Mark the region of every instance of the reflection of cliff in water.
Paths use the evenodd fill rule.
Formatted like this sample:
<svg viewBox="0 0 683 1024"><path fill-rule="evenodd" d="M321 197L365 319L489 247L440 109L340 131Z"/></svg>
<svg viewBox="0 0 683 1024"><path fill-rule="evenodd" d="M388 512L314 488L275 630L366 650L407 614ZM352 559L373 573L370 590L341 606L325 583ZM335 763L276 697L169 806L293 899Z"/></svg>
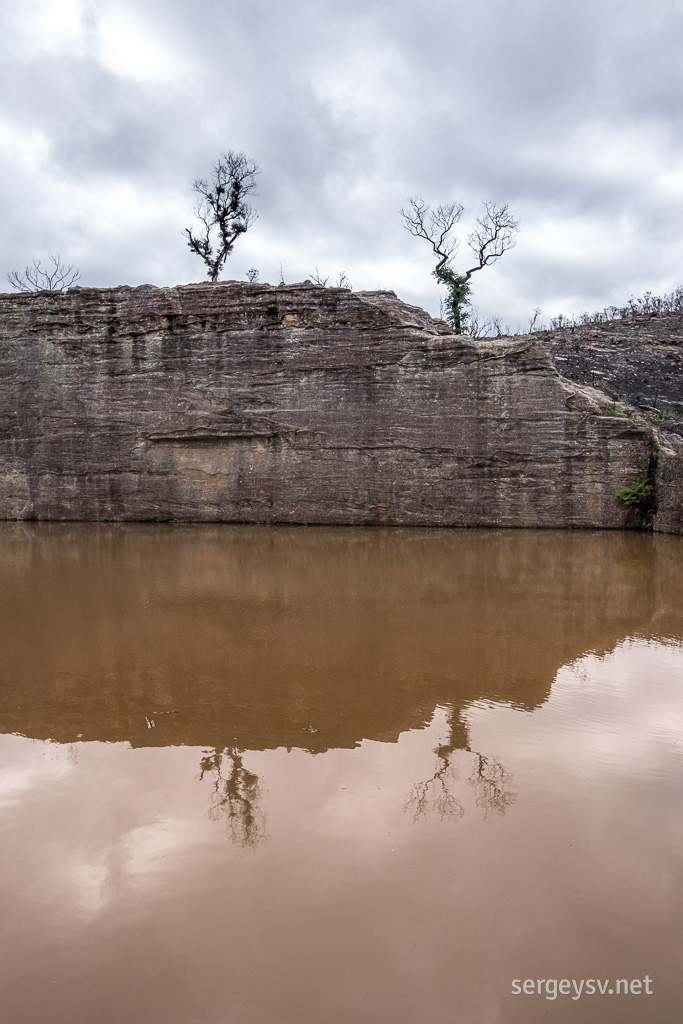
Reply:
<svg viewBox="0 0 683 1024"><path fill-rule="evenodd" d="M451 749L467 749L468 739L459 712L474 700L506 701L528 710L545 701L558 668L591 650L601 654L629 635L664 636L678 632L682 585L682 550L679 538L623 533L128 525L0 524L0 629L3 655L0 670L0 731L58 740L128 740L133 746L187 744L218 751L297 746L315 751L356 745L361 739L395 740L400 732L426 723L437 705L452 707ZM155 729L147 729L144 716L171 708L180 713L157 718Z"/></svg>

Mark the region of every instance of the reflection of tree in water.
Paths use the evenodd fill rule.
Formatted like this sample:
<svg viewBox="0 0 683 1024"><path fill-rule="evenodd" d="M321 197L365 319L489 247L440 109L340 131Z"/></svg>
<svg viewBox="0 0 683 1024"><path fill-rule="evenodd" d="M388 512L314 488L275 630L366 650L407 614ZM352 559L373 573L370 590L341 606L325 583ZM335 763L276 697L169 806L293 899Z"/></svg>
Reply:
<svg viewBox="0 0 683 1024"><path fill-rule="evenodd" d="M464 813L464 806L450 791L449 783L460 778L451 759L451 749L446 747L440 747L435 750L437 762L433 776L428 780L416 783L404 803L404 811L412 810L414 823L434 813L441 820L449 819L456 821L460 819Z"/></svg>
<svg viewBox="0 0 683 1024"><path fill-rule="evenodd" d="M465 812L464 806L452 791L451 786L459 780L460 776L455 763L456 752L469 753L474 759L473 770L466 781L473 789L476 804L487 816L491 813L503 814L517 797L512 788L513 776L494 756L471 751L468 741L467 729L451 708L448 717L450 743L439 746L434 752L438 758L432 778L416 783L404 803L404 811L412 810L414 823L432 814L443 820L459 821Z"/></svg>
<svg viewBox="0 0 683 1024"><path fill-rule="evenodd" d="M516 793L511 789L512 781L512 775L493 755L485 755L474 752L474 768L467 781L474 791L476 805L484 810L486 816L492 812L503 814L516 798Z"/></svg>
<svg viewBox="0 0 683 1024"><path fill-rule="evenodd" d="M225 814L231 839L240 846L254 848L265 838L263 813L258 805L261 795L260 779L243 765L242 751L235 748L226 748L221 752L215 749L205 752L200 764L200 782L207 773L215 773L208 814L210 820L217 820Z"/></svg>

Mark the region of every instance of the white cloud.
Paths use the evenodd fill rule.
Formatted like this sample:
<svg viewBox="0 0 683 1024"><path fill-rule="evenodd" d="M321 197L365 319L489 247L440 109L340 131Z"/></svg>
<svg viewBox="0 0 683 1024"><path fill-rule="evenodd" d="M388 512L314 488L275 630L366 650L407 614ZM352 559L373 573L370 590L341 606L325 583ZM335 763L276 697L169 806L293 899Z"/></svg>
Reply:
<svg viewBox="0 0 683 1024"><path fill-rule="evenodd" d="M97 55L104 67L116 74L126 76L141 82L162 83L175 82L188 71L188 62L178 49L164 37L163 25L150 23L139 10L120 4L116 7L106 4L99 9L95 22L94 34Z"/></svg>
<svg viewBox="0 0 683 1024"><path fill-rule="evenodd" d="M50 141L45 132L39 129L22 129L18 124L14 124L6 120L0 120L0 151L8 172L17 175L31 175L37 177L43 173L49 162L50 150Z"/></svg>
<svg viewBox="0 0 683 1024"><path fill-rule="evenodd" d="M316 267L333 278L344 268L356 289L384 286L437 313L439 290L431 276L431 254L402 231L397 211L409 194L421 194L430 202L459 198L473 219L482 198L509 202L522 224L517 248L473 280L475 304L513 323L541 304L548 315L623 303L632 292L669 290L680 282L683 175L680 38L682 7L667 0L653 0L645 20L635 0L600 5L580 0L570 10L557 5L527 4L517 11L501 0L478 4L347 3L343 9L327 0L314 6L297 0L286 6L266 0L242 6L172 0L105 3L98 0L29 0L9 12L3 50L2 150L6 182L0 232L1 272L53 250L80 261L84 284L173 283L204 279L203 267L185 247L181 229L192 221L192 178L207 173L221 149L244 149L261 164L259 221L233 254L225 276L242 276L253 262L264 280L278 281L280 260L288 280L303 280Z"/></svg>
<svg viewBox="0 0 683 1024"><path fill-rule="evenodd" d="M11 39L13 52L20 61L27 61L47 56L80 56L83 52L83 20L84 0L24 0L21 4L7 5L4 12L6 38ZM45 97L46 104L50 102L49 97Z"/></svg>

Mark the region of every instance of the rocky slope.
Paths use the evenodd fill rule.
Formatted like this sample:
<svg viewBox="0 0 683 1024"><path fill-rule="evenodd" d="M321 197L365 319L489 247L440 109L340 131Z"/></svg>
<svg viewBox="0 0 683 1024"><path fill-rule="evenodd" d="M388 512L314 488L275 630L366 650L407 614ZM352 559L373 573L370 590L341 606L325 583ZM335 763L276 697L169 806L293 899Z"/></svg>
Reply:
<svg viewBox="0 0 683 1024"><path fill-rule="evenodd" d="M638 523L614 494L636 476L658 480L655 529L683 532L681 456L674 441L658 440L650 424L630 417L601 392L561 379L542 340L537 335L486 343L450 335L446 325L399 301L392 292L359 293L310 285L273 286L233 283L170 288L73 289L66 293L0 296L0 517L10 519L143 520L552 527L620 527Z"/></svg>
<svg viewBox="0 0 683 1024"><path fill-rule="evenodd" d="M659 313L556 330L539 332L537 336L547 344L553 355L559 371L574 381L595 386L639 409L648 419L666 431L683 435L683 313Z"/></svg>

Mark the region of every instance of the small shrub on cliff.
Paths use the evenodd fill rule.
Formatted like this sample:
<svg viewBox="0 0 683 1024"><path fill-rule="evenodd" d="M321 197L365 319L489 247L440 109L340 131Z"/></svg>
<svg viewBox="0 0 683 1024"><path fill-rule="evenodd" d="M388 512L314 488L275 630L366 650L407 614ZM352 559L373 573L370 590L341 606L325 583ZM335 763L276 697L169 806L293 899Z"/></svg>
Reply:
<svg viewBox="0 0 683 1024"><path fill-rule="evenodd" d="M617 498L627 506L629 510L635 511L641 513L647 512L650 509L654 495L654 485L645 477L634 477L630 481L628 486L623 486L616 489L615 493Z"/></svg>
<svg viewBox="0 0 683 1024"><path fill-rule="evenodd" d="M347 276L345 271L340 271L337 281L332 287L340 288L348 290L352 290L352 286ZM329 276L323 277L316 266L315 273L310 274L310 279L312 283L326 287L329 280Z"/></svg>
<svg viewBox="0 0 683 1024"><path fill-rule="evenodd" d="M456 274L446 266L434 271L434 277L446 286L447 294L443 304L444 317L457 334L463 333L468 325L469 313L466 307L470 305L470 298L471 286L465 276Z"/></svg>
<svg viewBox="0 0 683 1024"><path fill-rule="evenodd" d="M550 320L550 326L552 330L572 329L576 327L609 322L619 320L635 319L639 317L656 317L662 313L683 312L683 286L680 286L670 293L659 296L647 292L640 298L631 297L625 305L618 307L613 305L592 313L585 312L571 317L561 314ZM679 339L673 339L670 344L680 344Z"/></svg>

